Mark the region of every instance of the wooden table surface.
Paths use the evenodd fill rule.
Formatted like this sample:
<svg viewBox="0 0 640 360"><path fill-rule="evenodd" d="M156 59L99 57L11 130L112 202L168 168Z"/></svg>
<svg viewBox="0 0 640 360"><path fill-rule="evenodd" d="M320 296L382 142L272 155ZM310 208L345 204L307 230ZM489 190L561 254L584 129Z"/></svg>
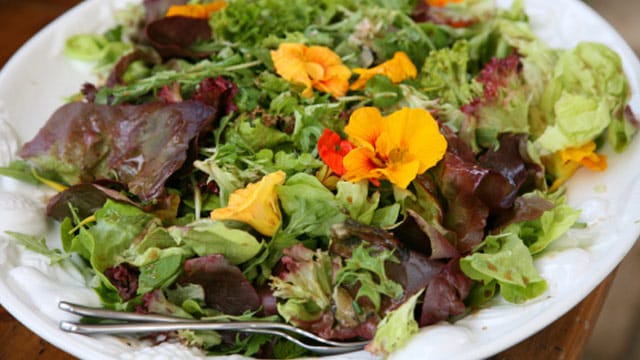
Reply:
<svg viewBox="0 0 640 360"><path fill-rule="evenodd" d="M579 359L583 349L591 333L614 276L613 273L583 301L567 314L537 334L517 345L497 355L493 359L503 360L528 359ZM76 0L0 0L0 68L17 49L41 28L80 1ZM18 322L0 305L0 359L67 359L71 356L51 345Z"/></svg>

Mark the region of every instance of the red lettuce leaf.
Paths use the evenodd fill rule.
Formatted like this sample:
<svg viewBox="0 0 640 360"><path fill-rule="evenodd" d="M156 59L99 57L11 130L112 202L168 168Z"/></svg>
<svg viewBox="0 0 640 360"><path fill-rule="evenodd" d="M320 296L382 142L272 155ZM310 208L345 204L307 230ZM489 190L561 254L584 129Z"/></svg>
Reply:
<svg viewBox="0 0 640 360"><path fill-rule="evenodd" d="M542 166L532 161L527 154L527 136L524 134L514 134L504 133L499 136L499 147L496 149L490 149L478 158L478 162L481 166L501 175L503 178L492 182L485 181L483 192L483 200L493 208L507 209L511 208L518 194L531 191L537 188L542 188L544 181L544 174ZM509 184L504 184L499 190L497 185L505 181Z"/></svg>
<svg viewBox="0 0 640 360"><path fill-rule="evenodd" d="M145 36L152 46L164 59L173 58L184 58L201 59L209 56L211 52L192 51L191 47L197 43L211 39L212 32L207 19L203 19L180 16L171 16L162 18L148 23L145 28Z"/></svg>
<svg viewBox="0 0 640 360"><path fill-rule="evenodd" d="M393 231L394 235L408 248L426 255L431 259L449 259L460 255L458 251L438 229L423 218L415 210L407 209L406 220Z"/></svg>
<svg viewBox="0 0 640 360"><path fill-rule="evenodd" d="M447 153L441 164L441 173L438 179L440 189L445 199L446 209L443 219L443 225L454 232L457 236L455 243L456 248L463 254L470 252L473 248L481 242L485 235L485 230L489 213L489 209L480 198L476 196L475 192L490 171L473 163L465 161L453 154Z"/></svg>
<svg viewBox="0 0 640 360"><path fill-rule="evenodd" d="M545 212L553 209L555 206L554 202L537 195L532 196L522 196L517 198L514 203L513 207L506 211L499 213L493 220L493 230L499 230L511 224L520 222L536 220Z"/></svg>
<svg viewBox="0 0 640 360"><path fill-rule="evenodd" d="M70 187L63 191L57 194L49 200L47 207L47 215L56 220L61 221L68 217L72 216L69 204L72 204L78 217L82 219L86 218L92 215L105 204L108 199L127 203L136 206L131 200L118 191L96 184L79 184Z"/></svg>
<svg viewBox="0 0 640 360"><path fill-rule="evenodd" d="M165 181L185 163L190 143L204 129L210 128L216 114L216 109L197 101L185 101L169 105L158 102L139 105L123 105L113 106L85 103L74 103L66 104L56 111L34 139L24 145L19 154L23 158L38 167L56 172L70 184L88 183L100 179L110 179L114 178L127 185L130 192L145 201L163 195Z"/></svg>
<svg viewBox="0 0 640 360"><path fill-rule="evenodd" d="M190 259L185 261L184 266L184 274L179 281L181 283L192 283L201 285L204 289L205 293L205 301L209 307L230 315L239 315L247 311L253 311L258 309L261 304L261 300L258 294L249 281L245 278L240 269L232 264L223 256L219 254L214 254L206 256Z"/></svg>
<svg viewBox="0 0 640 360"><path fill-rule="evenodd" d="M465 306L464 301L469 294L473 283L460 269L459 263L459 259L453 259L443 267L441 272L433 277L429 283L425 292L422 309L419 321L419 326L428 326L448 319L452 316L462 315L465 311Z"/></svg>
<svg viewBox="0 0 640 360"><path fill-rule="evenodd" d="M525 135L506 133L498 135L498 147L491 149L476 157L469 146L451 131L443 131L449 145L444 158L430 176L418 176L414 183L429 194L436 202L435 206L442 215L434 219L425 219L429 222L436 222L455 233L455 238L448 238L462 255L469 253L496 226L516 216L512 211L516 199L523 194L545 187L542 167L530 158L527 152L527 139Z"/></svg>
<svg viewBox="0 0 640 360"><path fill-rule="evenodd" d="M121 263L119 265L105 269L104 274L108 278L112 285L114 285L123 301L127 301L133 299L136 295L138 287L138 280L140 273L139 268L127 263Z"/></svg>
<svg viewBox="0 0 640 360"><path fill-rule="evenodd" d="M220 115L226 115L239 109L233 101L239 90L237 86L234 82L228 80L221 76L214 78L207 78L201 81L193 97L193 98L217 109Z"/></svg>

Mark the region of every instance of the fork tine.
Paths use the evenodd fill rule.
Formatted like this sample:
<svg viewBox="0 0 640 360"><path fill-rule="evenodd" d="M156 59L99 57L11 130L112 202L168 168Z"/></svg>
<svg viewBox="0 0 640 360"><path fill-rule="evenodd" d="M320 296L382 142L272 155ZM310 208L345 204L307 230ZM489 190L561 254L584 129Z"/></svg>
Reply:
<svg viewBox="0 0 640 360"><path fill-rule="evenodd" d="M362 350L365 344L355 343L347 347L345 342L342 346L320 345L310 344L300 340L283 331L270 328L260 328L244 327L242 323L191 322L151 323L152 322L136 323L110 324L83 324L65 321L61 321L59 325L63 331L80 334L122 334L143 333L173 331L188 329L197 330L236 331L248 333L257 333L273 335L281 337L299 346L316 353L330 355Z"/></svg>

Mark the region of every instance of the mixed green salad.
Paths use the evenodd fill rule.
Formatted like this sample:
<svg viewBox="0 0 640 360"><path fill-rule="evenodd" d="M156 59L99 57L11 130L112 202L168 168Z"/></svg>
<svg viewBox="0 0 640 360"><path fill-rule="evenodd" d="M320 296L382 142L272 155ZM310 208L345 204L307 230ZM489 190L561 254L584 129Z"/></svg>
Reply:
<svg viewBox="0 0 640 360"><path fill-rule="evenodd" d="M87 83L52 115L36 136L20 149L20 159L1 169L1 174L53 187L59 192L48 201L47 215L59 222L63 250L45 248L43 239L12 233L28 247L50 255L52 262L72 261L83 270L106 308L220 321L257 320L289 323L331 340L371 340L366 350L383 356L402 346L421 327L457 319L500 295L511 303L523 303L544 294L548 286L533 265L536 255L578 223L580 212L565 203L564 184L581 167L605 172L608 160L601 150L605 147L624 152L639 126L628 105L630 90L619 56L604 45L585 41L570 49L552 49L532 33L522 0L503 10L490 0L236 0L220 1L146 0L121 10L116 26L101 34L79 34L68 39L64 50L70 59L94 63L96 80ZM182 330L169 337L213 354L240 354L259 357L288 358L306 355L303 348L269 335Z"/></svg>

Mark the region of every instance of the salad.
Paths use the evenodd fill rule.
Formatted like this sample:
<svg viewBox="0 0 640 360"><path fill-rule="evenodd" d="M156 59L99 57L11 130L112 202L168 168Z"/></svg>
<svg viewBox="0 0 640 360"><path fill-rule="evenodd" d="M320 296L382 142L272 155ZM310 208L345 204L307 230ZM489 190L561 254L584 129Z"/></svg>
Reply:
<svg viewBox="0 0 640 360"><path fill-rule="evenodd" d="M96 63L96 79L56 111L35 138L21 147L20 160L3 169L2 174L53 187L60 192L48 202L48 216L59 221L63 251L42 249L42 240L14 232L14 238L51 256L52 262L72 261L85 270L87 281L108 308L223 321L250 319L287 322L331 339L372 339L367 351L385 355L402 346L418 328L461 317L498 295L511 302L522 303L544 294L547 284L533 266L533 258L578 222L579 212L564 203L563 185L579 167L605 172L604 145L623 152L635 134L637 123L627 105L631 93L618 56L602 44L582 43L572 49L552 49L532 35L521 1L504 10L485 0L449 1L312 1L241 0L224 2L146 1L123 11L120 25L103 34L81 34L67 40L66 53L71 58ZM305 355L302 350L281 339L258 335L181 331L170 336L214 354L240 353L248 356L292 357Z"/></svg>

